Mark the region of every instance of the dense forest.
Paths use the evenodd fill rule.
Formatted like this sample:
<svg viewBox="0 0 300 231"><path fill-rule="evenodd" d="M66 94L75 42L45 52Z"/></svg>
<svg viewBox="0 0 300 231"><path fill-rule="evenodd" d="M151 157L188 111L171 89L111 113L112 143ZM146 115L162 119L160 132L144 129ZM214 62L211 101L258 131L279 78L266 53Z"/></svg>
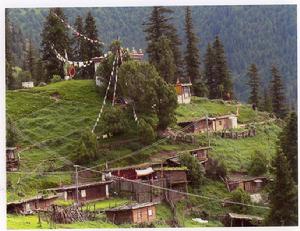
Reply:
<svg viewBox="0 0 300 231"><path fill-rule="evenodd" d="M228 62L232 75L235 95L238 99L246 101L249 95L249 91L247 85L247 70L251 63L256 63L264 87L268 87L271 77L270 69L272 64L276 65L283 76L287 99L289 104L296 105L297 92L296 87L297 67L296 6L196 6L192 8L192 13L196 35L200 37L199 49L203 65L204 54L208 43L212 41L216 35L219 35L223 43L225 49ZM146 43L143 22L146 21L151 9L147 7L140 7L136 8L126 7L116 8L66 8L64 11L70 23L73 24L77 15L86 16L89 9L95 18L100 38L107 44L118 36L126 47L146 48ZM44 8L42 9L9 9L8 15L10 20L13 24L17 33L28 39L31 37L33 42L38 50L40 43L40 36L45 18L48 13L48 9ZM185 11L184 7L172 7L175 12L172 16L180 37L185 45L184 26L184 17ZM20 41L15 42L19 42L13 46L14 56L19 58L24 45L20 45ZM18 60L17 58L18 63L22 63L22 60ZM20 38L20 35L12 37Z"/></svg>

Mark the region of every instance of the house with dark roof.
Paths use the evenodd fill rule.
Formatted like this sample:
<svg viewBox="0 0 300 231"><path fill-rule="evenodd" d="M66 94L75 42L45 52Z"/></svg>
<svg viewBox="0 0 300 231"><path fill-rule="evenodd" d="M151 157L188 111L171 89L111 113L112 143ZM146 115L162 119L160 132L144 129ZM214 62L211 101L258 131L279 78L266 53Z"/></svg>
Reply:
<svg viewBox="0 0 300 231"><path fill-rule="evenodd" d="M99 200L103 200L107 198L109 198L109 189L108 185L112 183L112 181L100 181L98 182L94 182L82 183L78 184L78 199L81 202L87 202ZM69 185L60 187L47 189L47 191L52 191L58 193L59 193L62 199L67 200L72 200L76 201L77 199L77 184L72 184L74 185Z"/></svg>
<svg viewBox="0 0 300 231"><path fill-rule="evenodd" d="M155 221L156 217L156 209L155 205L158 203L148 202L146 203L139 203L128 205L126 205L110 209L105 210L106 215L108 220L114 223L115 224L121 224L128 223L132 224L149 223Z"/></svg>

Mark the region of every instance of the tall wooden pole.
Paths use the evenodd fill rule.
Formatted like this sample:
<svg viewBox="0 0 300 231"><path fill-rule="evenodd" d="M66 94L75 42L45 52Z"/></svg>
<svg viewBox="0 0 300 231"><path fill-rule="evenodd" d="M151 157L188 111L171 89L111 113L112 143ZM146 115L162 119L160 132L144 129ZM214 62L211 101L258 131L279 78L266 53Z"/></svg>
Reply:
<svg viewBox="0 0 300 231"><path fill-rule="evenodd" d="M76 203L78 206L79 202L79 198L78 183L78 165L74 165L75 169L75 175L76 189Z"/></svg>

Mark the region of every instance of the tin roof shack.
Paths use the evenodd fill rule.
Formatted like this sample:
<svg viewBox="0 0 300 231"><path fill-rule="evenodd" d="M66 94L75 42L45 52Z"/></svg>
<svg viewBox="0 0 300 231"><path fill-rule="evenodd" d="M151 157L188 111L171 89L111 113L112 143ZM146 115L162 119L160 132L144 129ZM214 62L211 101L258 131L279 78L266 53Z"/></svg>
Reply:
<svg viewBox="0 0 300 231"><path fill-rule="evenodd" d="M82 183L78 185L78 198L80 202L87 202L91 201L102 200L108 198L109 198L109 190L108 185L113 182L111 181L99 181L101 182ZM75 185L68 185L68 186L46 189L49 191L53 191L57 192L61 194L64 200L72 200L76 201L77 197L76 193L77 191L77 186Z"/></svg>
<svg viewBox="0 0 300 231"><path fill-rule="evenodd" d="M232 213L228 213L225 217L225 221L224 219L225 226L235 227L252 226L257 226L262 223L263 220L264 219L258 216L249 215Z"/></svg>
<svg viewBox="0 0 300 231"><path fill-rule="evenodd" d="M135 204L122 206L120 207L109 209L105 211L106 215L108 219L109 220L115 224L119 224L128 223L132 224L149 223L153 222L156 218L156 209L155 205L158 203L149 202L147 203Z"/></svg>
<svg viewBox="0 0 300 231"><path fill-rule="evenodd" d="M185 167L162 167L164 168L160 168L156 169L156 170L158 174L158 178L165 178L166 180L166 187L177 191L183 192L187 192L187 186L188 182L187 177L187 168ZM180 200L186 198L186 195L179 193L170 191L166 191L167 193L167 199L172 201L175 202Z"/></svg>
<svg viewBox="0 0 300 231"><path fill-rule="evenodd" d="M233 129L237 128L237 116L233 114L229 115L227 115L216 117L214 119L214 131L219 131L229 129Z"/></svg>
<svg viewBox="0 0 300 231"><path fill-rule="evenodd" d="M178 104L189 104L191 101L191 88L192 84L190 83L183 83L177 82L175 87L177 95Z"/></svg>
<svg viewBox="0 0 300 231"><path fill-rule="evenodd" d="M229 191L232 191L238 188L240 188L250 193L255 193L259 191L266 185L267 181L267 177L261 176L255 177L239 173L235 173L237 174L232 174L227 176L226 179L226 184Z"/></svg>
<svg viewBox="0 0 300 231"><path fill-rule="evenodd" d="M16 213L25 215L34 213L37 210L44 210L54 203L54 202L58 197L58 195L44 196L46 195L38 195L40 196L29 198L24 200L7 203L7 213Z"/></svg>
<svg viewBox="0 0 300 231"><path fill-rule="evenodd" d="M17 154L17 148L15 147L7 147L6 150L6 170L9 171L17 171L19 167L19 156Z"/></svg>
<svg viewBox="0 0 300 231"><path fill-rule="evenodd" d="M201 118L193 120L181 122L177 123L178 126L182 127L184 131L190 133L203 132L210 131L214 131L214 119L216 118L209 118L211 117L205 118L207 117L201 117Z"/></svg>

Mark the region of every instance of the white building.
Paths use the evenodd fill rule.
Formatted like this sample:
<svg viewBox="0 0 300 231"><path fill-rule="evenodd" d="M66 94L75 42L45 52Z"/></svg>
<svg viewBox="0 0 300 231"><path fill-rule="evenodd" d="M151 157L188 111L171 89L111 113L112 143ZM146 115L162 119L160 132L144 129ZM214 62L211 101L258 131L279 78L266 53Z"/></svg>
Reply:
<svg viewBox="0 0 300 231"><path fill-rule="evenodd" d="M177 82L175 89L176 87L177 99L179 104L189 104L191 101L191 88L192 84L190 83L181 83Z"/></svg>

